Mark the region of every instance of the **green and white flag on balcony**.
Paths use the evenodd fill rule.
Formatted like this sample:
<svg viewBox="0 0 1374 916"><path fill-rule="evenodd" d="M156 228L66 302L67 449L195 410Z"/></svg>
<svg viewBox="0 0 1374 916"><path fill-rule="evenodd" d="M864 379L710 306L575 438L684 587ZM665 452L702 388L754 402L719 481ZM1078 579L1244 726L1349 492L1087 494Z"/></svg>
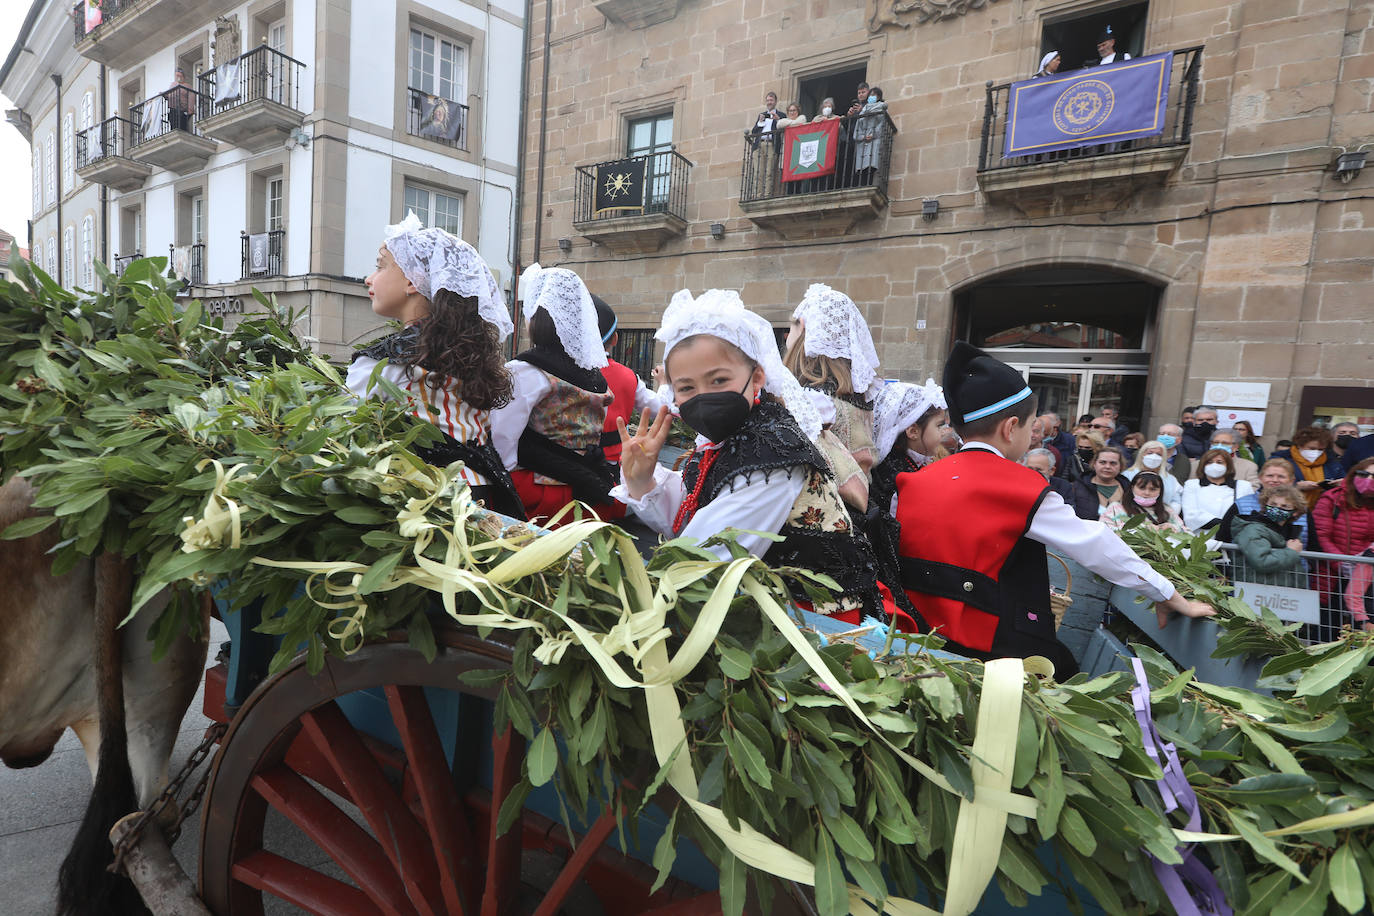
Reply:
<svg viewBox="0 0 1374 916"><path fill-rule="evenodd" d="M834 173L836 165L840 119L829 119L821 122L787 127L784 132L783 159L783 181L796 181L811 178L828 176Z"/></svg>

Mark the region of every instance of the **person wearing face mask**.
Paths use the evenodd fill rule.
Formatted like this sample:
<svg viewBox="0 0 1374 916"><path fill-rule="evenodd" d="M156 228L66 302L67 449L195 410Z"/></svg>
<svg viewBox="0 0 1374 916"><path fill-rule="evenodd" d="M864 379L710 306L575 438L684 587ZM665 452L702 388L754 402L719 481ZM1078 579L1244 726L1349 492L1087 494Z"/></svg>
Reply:
<svg viewBox="0 0 1374 916"><path fill-rule="evenodd" d="M1322 495L1312 513L1318 544L1322 551L1349 556L1374 556L1374 458L1366 458L1353 466L1340 484ZM1367 563L1343 563L1338 566L1342 579L1342 595L1346 609L1352 616L1355 626L1366 631L1374 630L1370 615L1374 608L1374 599L1371 595L1371 579L1374 575L1374 567Z"/></svg>
<svg viewBox="0 0 1374 916"><path fill-rule="evenodd" d="M1261 467L1259 473L1259 491L1255 494L1239 497L1223 517L1217 531L1219 541L1230 542L1234 541L1232 528L1234 521L1238 518L1253 514L1260 510L1259 495L1267 490L1283 487L1293 487L1295 481L1291 464L1283 459L1268 459ZM1293 521L1298 536L1306 549L1316 549L1309 524L1304 501L1304 511L1296 515Z"/></svg>
<svg viewBox="0 0 1374 916"><path fill-rule="evenodd" d="M1179 444L1180 450L1189 458L1198 458L1209 449L1212 435L1217 429L1217 411L1209 407L1199 407L1194 410L1192 426L1184 428Z"/></svg>
<svg viewBox="0 0 1374 916"><path fill-rule="evenodd" d="M1331 426L1332 442L1329 450L1340 463L1342 473L1355 462L1346 462L1346 456L1349 450L1359 438L1359 428L1357 424L1350 422L1342 422Z"/></svg>
<svg viewBox="0 0 1374 916"><path fill-rule="evenodd" d="M783 366L770 323L746 309L735 291L712 289L695 298L687 289L674 294L655 336L665 345L665 367L681 417L697 434L696 445L680 471L667 470L656 461L672 425L666 406L655 417L645 410L633 436L622 419L617 425L621 441L621 481L611 495L633 509L641 520L664 535L708 541L727 529L738 529L733 539L740 547L776 566L797 566L828 575L841 586L832 601L814 606L815 611L857 624L864 614L897 621L898 627L915 628L879 586L877 562L867 538L855 530L828 463L814 443L821 433L821 416L794 376ZM706 548L722 559L730 559L728 547L720 543Z"/></svg>
<svg viewBox="0 0 1374 916"><path fill-rule="evenodd" d="M1211 434L1208 449L1218 449L1226 451L1232 455L1232 466L1236 477L1250 483L1252 487L1258 487L1258 468L1256 464L1248 459L1237 455L1236 449L1241 437L1232 430L1228 429L1218 429ZM1195 459L1191 465L1195 476L1198 463Z"/></svg>
<svg viewBox="0 0 1374 916"><path fill-rule="evenodd" d="M1275 452L1270 457L1286 459L1292 465L1298 489L1303 492L1309 508L1314 507L1322 492L1334 486L1344 476L1340 463L1329 451L1333 439L1329 430L1319 427L1307 427L1297 431L1293 437L1293 445Z"/></svg>
<svg viewBox="0 0 1374 916"><path fill-rule="evenodd" d="M1156 530L1186 534L1187 529L1177 511L1166 503L1163 498L1164 486L1167 479L1152 471L1143 471L1133 476L1119 503L1113 503L1100 520L1114 530L1120 530L1133 518L1144 515L1145 524Z"/></svg>
<svg viewBox="0 0 1374 916"><path fill-rule="evenodd" d="M1235 576L1239 581L1304 588L1306 584L1300 552L1305 546L1293 521L1305 512L1306 503L1301 493L1293 486L1277 486L1260 493L1258 511L1238 518L1233 523L1233 537L1244 558L1244 564Z"/></svg>
<svg viewBox="0 0 1374 916"><path fill-rule="evenodd" d="M1342 463L1349 468L1368 458L1374 457L1374 433L1358 437L1346 447L1346 451L1342 458Z"/></svg>
<svg viewBox="0 0 1374 916"><path fill-rule="evenodd" d="M1093 472L1092 464L1097 455L1106 445L1105 438L1096 430L1083 430L1075 435L1075 450L1067 459L1066 479L1076 481L1090 478Z"/></svg>
<svg viewBox="0 0 1374 916"><path fill-rule="evenodd" d="M1160 426L1154 440L1165 447L1165 460L1160 474L1169 476L1176 480L1181 488L1192 475L1191 463L1184 458L1180 458L1181 453L1177 447L1183 435L1183 428L1177 424L1166 423Z"/></svg>
<svg viewBox="0 0 1374 916"><path fill-rule="evenodd" d="M1180 510L1183 485L1170 471L1167 464L1169 450L1164 443L1158 440L1151 440L1143 443L1137 451L1133 462L1120 476L1131 481L1141 472L1148 472L1160 475L1163 481L1162 502L1176 512Z"/></svg>
<svg viewBox="0 0 1374 916"><path fill-rule="evenodd" d="M1227 450L1213 449L1204 453L1200 461L1197 476L1186 483L1183 489L1181 514L1185 525L1196 533L1204 528L1216 526L1238 498L1255 492L1253 486L1246 481L1236 479L1231 454Z"/></svg>

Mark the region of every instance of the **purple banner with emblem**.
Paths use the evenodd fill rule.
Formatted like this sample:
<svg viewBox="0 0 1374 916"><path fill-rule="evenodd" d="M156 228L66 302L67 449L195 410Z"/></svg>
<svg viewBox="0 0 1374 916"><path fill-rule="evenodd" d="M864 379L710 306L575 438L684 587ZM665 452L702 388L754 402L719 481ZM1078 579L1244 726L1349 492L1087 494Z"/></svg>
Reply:
<svg viewBox="0 0 1374 916"><path fill-rule="evenodd" d="M1173 54L1167 53L1013 83L1009 95L1004 157L1012 157L1119 142L1158 135L1164 131Z"/></svg>

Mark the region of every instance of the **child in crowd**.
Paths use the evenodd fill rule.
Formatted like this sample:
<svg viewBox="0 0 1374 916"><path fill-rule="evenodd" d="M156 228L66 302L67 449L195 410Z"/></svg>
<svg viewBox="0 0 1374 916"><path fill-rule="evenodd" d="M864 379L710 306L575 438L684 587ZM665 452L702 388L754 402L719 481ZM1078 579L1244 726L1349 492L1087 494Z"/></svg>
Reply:
<svg viewBox="0 0 1374 916"><path fill-rule="evenodd" d="M613 397L602 370L608 363L592 298L581 278L570 270L532 265L522 275L519 286L533 346L506 364L514 380L511 402L492 413L492 441L509 470L529 518L547 520L575 499L593 506L605 503L615 479L613 466L605 459L601 443L606 414Z"/></svg>
<svg viewBox="0 0 1374 916"><path fill-rule="evenodd" d="M1267 488L1259 494L1259 511L1235 519L1232 524L1233 537L1245 559L1245 568L1237 572L1237 579L1262 584L1304 587L1303 564L1300 553L1304 546L1294 523L1295 519L1306 512L1306 502L1301 492L1292 484Z"/></svg>
<svg viewBox="0 0 1374 916"><path fill-rule="evenodd" d="M1114 530L1120 530L1129 521L1138 516L1144 516L1146 525L1157 530L1186 534L1187 530L1179 514L1163 497L1166 480L1154 471L1138 471L1129 481L1129 486L1124 489L1121 500L1110 504L1100 520Z"/></svg>
<svg viewBox="0 0 1374 916"><path fill-rule="evenodd" d="M867 322L849 296L820 283L810 286L792 316L784 363L793 376L806 388L822 393L833 401L834 420L827 426L848 451L857 465L866 489L876 458L872 437L873 401L883 384L878 374L878 359ZM865 491L860 501L849 503L861 513L866 509L868 499ZM838 479L842 492L853 474Z"/></svg>
<svg viewBox="0 0 1374 916"><path fill-rule="evenodd" d="M814 609L857 624L864 613L885 618L895 607L885 606L877 582L877 567L867 540L855 532L826 461L813 444L822 426L813 404L780 360L770 324L745 308L734 291L709 290L696 299L684 289L673 297L655 337L664 343L666 372L682 419L698 433L696 446L680 472L668 470L656 462L672 423L666 406L654 417L646 409L634 436L620 420L622 482L611 494L631 507L639 518L663 534L709 540L727 529L740 529L735 539L742 548L776 566L798 566L829 575L841 586L833 601ZM711 548L719 557L729 557L726 547ZM781 542L751 532L782 535Z"/></svg>
<svg viewBox="0 0 1374 916"><path fill-rule="evenodd" d="M954 427L965 443L961 451L918 472L898 475L895 517L900 525L899 548L904 587L915 608L949 641L949 649L978 658L1047 656L1062 680L1079 670L1071 652L1056 639L1050 603L1046 547L1077 562L1114 583L1140 591L1155 602L1159 626L1165 626L1173 612L1196 617L1214 615L1212 607L1183 599L1171 583L1138 557L1104 524L1078 518L1041 474L1015 462L1029 449L1036 398L1018 371L965 342L957 342L945 366L943 388Z"/></svg>
<svg viewBox="0 0 1374 916"><path fill-rule="evenodd" d="M520 518L525 517L508 472L491 443L489 414L511 399L511 377L501 363L500 344L514 328L493 273L472 246L441 229L423 227L412 212L400 224L388 227L372 274L365 279L375 314L402 323L404 329L354 353L347 375L347 385L358 397L387 396L384 390L373 385L374 373L411 395L414 417L435 424L443 438L438 444L416 447L416 454L430 464L444 466L462 460L461 476L476 497L497 511Z"/></svg>

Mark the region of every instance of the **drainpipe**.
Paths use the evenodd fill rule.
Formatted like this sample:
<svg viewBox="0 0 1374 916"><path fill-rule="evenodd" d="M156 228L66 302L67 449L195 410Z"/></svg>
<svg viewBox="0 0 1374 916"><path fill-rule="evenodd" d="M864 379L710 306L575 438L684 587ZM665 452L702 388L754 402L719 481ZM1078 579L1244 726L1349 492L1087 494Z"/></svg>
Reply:
<svg viewBox="0 0 1374 916"><path fill-rule="evenodd" d="M512 301L514 303L520 271L521 209L523 202L524 170L526 158L527 126L526 121L528 106L527 96L529 63L530 16L532 11L532 0L525 0L523 44L524 44L524 59L521 71L519 125L519 136L517 153L516 202L516 216L513 227L510 261L513 275L511 279Z"/></svg>
<svg viewBox="0 0 1374 916"><path fill-rule="evenodd" d="M62 217L62 187L61 174L63 170L62 163L62 79L61 74L55 73L49 75L56 88L57 100L55 115L56 131L55 166L59 174L55 177L57 234L59 250L57 261L57 281L59 286L65 287L64 271L65 251Z"/></svg>
<svg viewBox="0 0 1374 916"><path fill-rule="evenodd" d="M542 233L544 178L546 159L548 93L549 83L551 48L551 25L553 0L545 0L545 18L543 42L543 63L539 152L537 165L538 173L537 178L533 259L538 260L541 251Z"/></svg>
<svg viewBox="0 0 1374 916"><path fill-rule="evenodd" d="M101 230L100 261L108 267L109 263L109 205L108 187L101 183L100 188ZM107 117L107 67L102 63L99 67L99 75L98 79L100 102L99 118L95 127L97 133L103 136L103 124Z"/></svg>

